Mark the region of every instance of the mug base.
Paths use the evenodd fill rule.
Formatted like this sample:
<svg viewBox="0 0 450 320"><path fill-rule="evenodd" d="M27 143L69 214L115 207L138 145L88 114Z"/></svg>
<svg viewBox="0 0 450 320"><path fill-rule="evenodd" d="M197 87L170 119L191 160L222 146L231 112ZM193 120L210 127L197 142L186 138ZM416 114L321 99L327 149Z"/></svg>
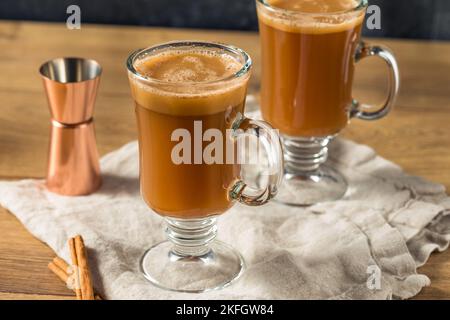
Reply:
<svg viewBox="0 0 450 320"><path fill-rule="evenodd" d="M348 185L345 179L338 171L331 167L326 165L321 165L320 168L312 172L296 173L285 172L284 181L277 195L274 199L274 201L284 204L294 206L308 206L323 202L332 201L340 199L345 195Z"/></svg>
<svg viewBox="0 0 450 320"><path fill-rule="evenodd" d="M200 256L183 256L179 255L173 251L173 244L169 241L165 241L158 244L147 250L141 259L140 265L141 271L146 279L157 287L167 290L179 292L198 293L221 289L231 284L241 276L245 269L245 263L242 255L230 246L220 241L215 240L209 245L210 249L207 253Z"/></svg>

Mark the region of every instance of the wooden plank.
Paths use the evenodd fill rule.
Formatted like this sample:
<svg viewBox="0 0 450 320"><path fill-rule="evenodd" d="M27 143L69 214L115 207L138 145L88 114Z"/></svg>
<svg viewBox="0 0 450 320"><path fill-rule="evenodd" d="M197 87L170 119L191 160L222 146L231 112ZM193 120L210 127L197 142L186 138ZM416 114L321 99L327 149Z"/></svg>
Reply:
<svg viewBox="0 0 450 320"><path fill-rule="evenodd" d="M59 295L48 295L34 294L12 293L6 293L0 292L0 300L75 300L75 297Z"/></svg>
<svg viewBox="0 0 450 320"><path fill-rule="evenodd" d="M257 35L251 32L240 32L172 29L116 26L101 26L84 24L82 30L67 30L63 24L29 23L16 23L0 22L0 30L4 26L6 30L4 36L0 36L0 46L8 49L0 51L0 66L4 75L0 80L0 89L41 92L42 88L37 71L39 65L50 58L60 56L87 56L98 60L104 67L105 71L101 94L129 94L124 64L128 54L136 49L167 41L185 39L195 39L230 43L243 48L254 58L254 76L252 82L252 90L257 91L260 72L260 60L259 43ZM432 42L379 39L368 39L369 42L385 44L391 47L398 58L402 75L402 88L399 100L399 105L426 107L433 105L443 105L449 108L448 93L448 84L450 80L450 62L447 58L450 54L450 44L445 42ZM358 69L358 76L355 86L356 96L371 97L379 97L378 92L385 81L385 69L380 67L380 62L364 62L362 67ZM26 53L26 59L20 58Z"/></svg>
<svg viewBox="0 0 450 320"><path fill-rule="evenodd" d="M419 273L427 275L431 281L431 286L424 288L420 294L413 299L420 300L450 300L450 249L442 253L434 253L430 258L426 265L422 267L418 270Z"/></svg>
<svg viewBox="0 0 450 320"><path fill-rule="evenodd" d="M450 190L450 147L450 127L447 122L450 117L450 109L439 109L433 110L419 109L397 106L390 116L378 121L370 122L355 119L343 132L343 136L351 139L356 142L366 144L374 148L378 154L400 165L407 173L420 176L444 185Z"/></svg>
<svg viewBox="0 0 450 320"><path fill-rule="evenodd" d="M50 121L44 93L30 92L0 92L0 101L5 101L1 107L0 118L0 149L3 153L0 157L0 177L6 178L17 177L45 177L46 167ZM95 114L96 118L96 133L99 151L102 155L115 149L128 142L137 138L133 107L133 102L129 96L108 97L99 95Z"/></svg>
<svg viewBox="0 0 450 320"><path fill-rule="evenodd" d="M67 296L73 296L73 292L67 288L65 284L58 278L47 268L47 264L54 258L55 254L49 247L32 236L15 217L0 207L0 233L2 236L2 241L0 241L0 292L4 293L36 294Z"/></svg>

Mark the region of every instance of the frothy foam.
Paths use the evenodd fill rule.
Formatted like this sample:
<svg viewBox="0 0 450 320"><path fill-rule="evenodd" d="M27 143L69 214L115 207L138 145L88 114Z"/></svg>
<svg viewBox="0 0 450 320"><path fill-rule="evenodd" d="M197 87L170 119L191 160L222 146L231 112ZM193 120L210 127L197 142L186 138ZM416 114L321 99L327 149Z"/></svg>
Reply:
<svg viewBox="0 0 450 320"><path fill-rule="evenodd" d="M352 9L356 8L360 2L359 0L265 0L273 7L291 11L293 13L285 12L270 12L264 5L258 4L260 19L266 24L278 29L289 32L308 33L317 34L324 33L341 32L353 28L357 25L362 23L364 16L364 10L357 11L353 12Z"/></svg>
<svg viewBox="0 0 450 320"><path fill-rule="evenodd" d="M228 53L196 49L190 50L173 50L160 53L147 57L134 65L139 74L160 82L151 84L130 75L131 87L134 99L141 106L162 113L177 115L200 115L217 113L240 104L245 100L246 86L249 76L248 74L230 81L220 82L237 73L244 65ZM212 81L219 81L218 84Z"/></svg>
<svg viewBox="0 0 450 320"><path fill-rule="evenodd" d="M266 0L272 6L284 9L289 10L308 13L335 13L350 10L357 7L359 2L358 0Z"/></svg>
<svg viewBox="0 0 450 320"><path fill-rule="evenodd" d="M197 50L197 51L180 52L174 51L159 54L142 61L135 66L138 72L148 77L170 83L182 83L209 82L224 79L236 73L242 68L242 64L229 55Z"/></svg>

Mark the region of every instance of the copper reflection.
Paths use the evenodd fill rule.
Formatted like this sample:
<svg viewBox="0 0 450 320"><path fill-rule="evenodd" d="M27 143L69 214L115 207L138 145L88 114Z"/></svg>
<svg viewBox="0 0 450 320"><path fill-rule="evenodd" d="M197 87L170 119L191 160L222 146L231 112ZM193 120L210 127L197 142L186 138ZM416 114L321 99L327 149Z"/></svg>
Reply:
<svg viewBox="0 0 450 320"><path fill-rule="evenodd" d="M101 184L99 158L96 143L93 119L93 112L101 71L100 65L96 61L77 58L59 58L48 62L42 65L40 70L48 100L52 119L47 176L46 184L48 189L53 192L64 195L87 195L97 190Z"/></svg>

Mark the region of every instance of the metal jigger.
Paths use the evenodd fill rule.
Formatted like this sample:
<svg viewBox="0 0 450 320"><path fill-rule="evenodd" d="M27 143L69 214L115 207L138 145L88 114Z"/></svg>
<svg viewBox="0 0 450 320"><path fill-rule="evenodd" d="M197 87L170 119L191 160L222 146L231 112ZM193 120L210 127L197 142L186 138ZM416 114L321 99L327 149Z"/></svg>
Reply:
<svg viewBox="0 0 450 320"><path fill-rule="evenodd" d="M102 68L96 61L78 58L59 58L44 63L39 69L42 76L52 118L46 186L51 191L59 194L72 196L89 194L97 190L101 184L99 157L96 144L93 115L94 106Z"/></svg>

